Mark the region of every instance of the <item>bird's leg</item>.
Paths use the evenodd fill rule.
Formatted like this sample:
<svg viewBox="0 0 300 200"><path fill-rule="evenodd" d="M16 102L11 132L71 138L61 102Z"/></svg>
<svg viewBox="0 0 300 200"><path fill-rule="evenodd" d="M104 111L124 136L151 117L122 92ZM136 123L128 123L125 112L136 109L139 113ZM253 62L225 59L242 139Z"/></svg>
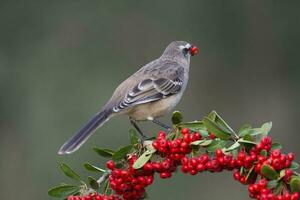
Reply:
<svg viewBox="0 0 300 200"><path fill-rule="evenodd" d="M155 119L153 119L152 122L168 130L169 131L173 130L172 129L171 127Z"/></svg>
<svg viewBox="0 0 300 200"><path fill-rule="evenodd" d="M146 136L139 127L134 119L130 118L129 119L131 123L141 136L143 141L144 140L146 139Z"/></svg>

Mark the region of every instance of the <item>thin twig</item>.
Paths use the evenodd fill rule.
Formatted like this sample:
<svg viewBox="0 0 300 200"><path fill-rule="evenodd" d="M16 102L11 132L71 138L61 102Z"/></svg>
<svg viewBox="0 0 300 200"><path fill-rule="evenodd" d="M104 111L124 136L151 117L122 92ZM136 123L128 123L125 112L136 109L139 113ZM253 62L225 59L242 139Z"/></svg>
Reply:
<svg viewBox="0 0 300 200"><path fill-rule="evenodd" d="M97 180L98 185L99 183L99 188L103 182L107 179L111 172L112 171L108 170Z"/></svg>

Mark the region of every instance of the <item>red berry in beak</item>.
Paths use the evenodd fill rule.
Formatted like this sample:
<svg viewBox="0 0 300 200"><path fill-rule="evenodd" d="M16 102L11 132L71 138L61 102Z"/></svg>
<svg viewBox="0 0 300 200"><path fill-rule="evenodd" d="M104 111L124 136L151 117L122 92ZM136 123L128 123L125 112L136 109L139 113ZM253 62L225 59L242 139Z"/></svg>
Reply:
<svg viewBox="0 0 300 200"><path fill-rule="evenodd" d="M192 56L193 56L197 54L199 49L195 46L192 46L189 50Z"/></svg>

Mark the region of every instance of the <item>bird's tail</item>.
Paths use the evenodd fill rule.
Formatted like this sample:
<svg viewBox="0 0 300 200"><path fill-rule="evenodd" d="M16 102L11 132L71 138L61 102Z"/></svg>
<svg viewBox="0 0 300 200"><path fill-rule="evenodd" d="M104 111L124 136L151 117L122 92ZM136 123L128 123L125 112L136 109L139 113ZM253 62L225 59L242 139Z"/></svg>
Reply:
<svg viewBox="0 0 300 200"><path fill-rule="evenodd" d="M64 143L60 149L59 148L58 154L62 155L65 154L70 154L74 152L79 149L82 144L94 133L96 129L102 126L111 116L111 110L107 110L105 109L94 116L73 136L66 142Z"/></svg>

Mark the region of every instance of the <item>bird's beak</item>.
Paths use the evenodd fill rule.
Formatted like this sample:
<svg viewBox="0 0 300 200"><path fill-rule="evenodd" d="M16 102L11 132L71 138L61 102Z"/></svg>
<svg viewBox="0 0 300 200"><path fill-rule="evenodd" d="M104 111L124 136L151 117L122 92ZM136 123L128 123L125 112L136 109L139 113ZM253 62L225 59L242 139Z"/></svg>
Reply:
<svg viewBox="0 0 300 200"><path fill-rule="evenodd" d="M193 56L197 54L199 50L198 47L197 47L193 45L192 45L189 50L191 55Z"/></svg>

